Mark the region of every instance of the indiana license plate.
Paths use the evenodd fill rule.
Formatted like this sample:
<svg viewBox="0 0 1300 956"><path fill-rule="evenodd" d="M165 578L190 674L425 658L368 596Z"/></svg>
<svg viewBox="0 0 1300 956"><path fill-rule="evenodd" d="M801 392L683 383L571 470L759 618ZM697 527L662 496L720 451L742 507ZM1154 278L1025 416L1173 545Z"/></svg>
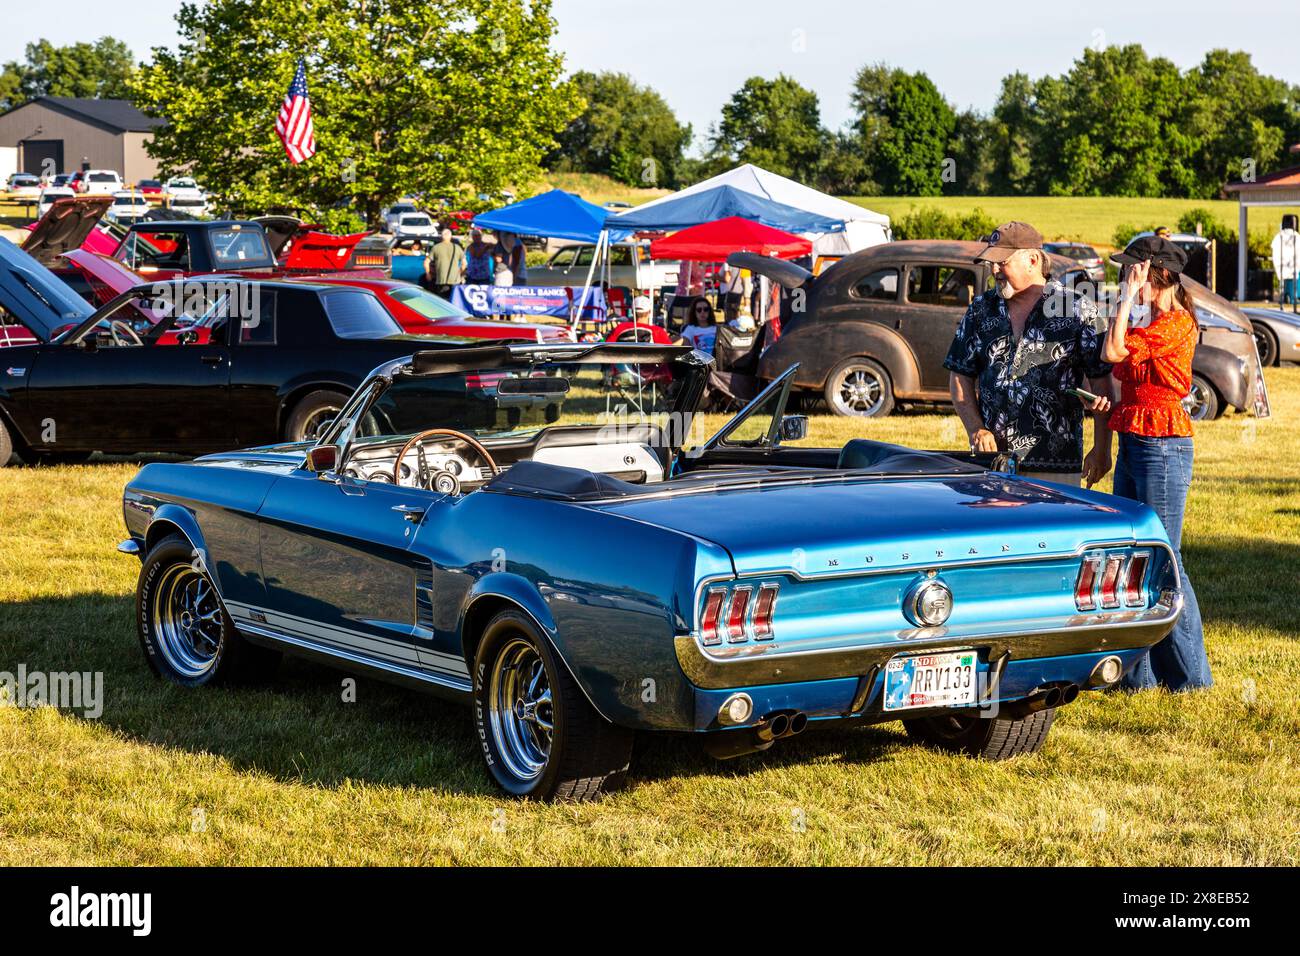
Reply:
<svg viewBox="0 0 1300 956"><path fill-rule="evenodd" d="M977 654L973 650L947 653L892 658L886 665L885 678L884 711L895 711L911 709L970 705L976 703L977 673Z"/></svg>

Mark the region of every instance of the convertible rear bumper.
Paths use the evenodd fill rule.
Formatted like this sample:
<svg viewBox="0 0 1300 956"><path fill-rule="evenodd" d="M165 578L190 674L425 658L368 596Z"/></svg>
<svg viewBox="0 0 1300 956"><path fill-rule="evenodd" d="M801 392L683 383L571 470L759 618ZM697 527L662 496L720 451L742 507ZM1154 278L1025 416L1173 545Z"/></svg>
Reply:
<svg viewBox="0 0 1300 956"><path fill-rule="evenodd" d="M747 645L724 649L724 654L709 653L692 634L675 637L676 656L685 676L698 690L731 689L774 684L860 677L883 667L892 657L977 648L990 663L1004 658L1011 663L1038 659L1146 649L1168 635L1183 608L1182 591L1169 590L1152 607L1130 611L1075 615L1018 632L948 627L920 628L899 632L893 640L832 649L801 652L783 651L779 641L761 645Z"/></svg>

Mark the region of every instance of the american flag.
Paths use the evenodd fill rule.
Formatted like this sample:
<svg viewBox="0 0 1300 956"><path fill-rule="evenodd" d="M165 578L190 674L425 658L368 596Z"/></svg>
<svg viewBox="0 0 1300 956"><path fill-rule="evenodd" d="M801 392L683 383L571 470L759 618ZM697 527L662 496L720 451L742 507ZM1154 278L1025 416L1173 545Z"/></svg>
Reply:
<svg viewBox="0 0 1300 956"><path fill-rule="evenodd" d="M316 150L311 109L307 89L304 63L300 60L276 121L275 130L281 139L291 163L298 164L313 156Z"/></svg>

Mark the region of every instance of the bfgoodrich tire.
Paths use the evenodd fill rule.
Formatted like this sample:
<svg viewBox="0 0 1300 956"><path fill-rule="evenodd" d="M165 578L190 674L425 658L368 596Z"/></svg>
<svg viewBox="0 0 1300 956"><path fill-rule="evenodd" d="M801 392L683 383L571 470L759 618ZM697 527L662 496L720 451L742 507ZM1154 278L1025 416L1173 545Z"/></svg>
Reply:
<svg viewBox="0 0 1300 956"><path fill-rule="evenodd" d="M333 390L318 390L307 394L294 407L285 425L285 440L292 442L311 441L316 439L320 433L337 415L349 397Z"/></svg>
<svg viewBox="0 0 1300 956"><path fill-rule="evenodd" d="M1041 749L1055 717L1056 708L1045 708L1018 718L1001 715L985 719L976 713L953 714L902 721L910 738L930 747L990 760L1000 760L1024 754L1036 753Z"/></svg>
<svg viewBox="0 0 1300 956"><path fill-rule="evenodd" d="M188 540L180 535L171 535L158 542L144 558L137 586L136 621L140 641L147 663L157 676L177 684L190 687L265 679L279 662L280 653L248 643L234 628L217 592Z"/></svg>
<svg viewBox="0 0 1300 956"><path fill-rule="evenodd" d="M474 719L487 768L499 787L516 797L562 802L579 802L593 799L619 782L629 768L634 733L607 722L593 707L531 620L519 611L506 610L491 619L476 650L473 667Z"/></svg>
<svg viewBox="0 0 1300 956"><path fill-rule="evenodd" d="M893 411L895 402L892 389L892 379L884 367L874 360L856 355L840 363L829 373L824 388L824 396L828 407L833 414L849 417L886 417Z"/></svg>

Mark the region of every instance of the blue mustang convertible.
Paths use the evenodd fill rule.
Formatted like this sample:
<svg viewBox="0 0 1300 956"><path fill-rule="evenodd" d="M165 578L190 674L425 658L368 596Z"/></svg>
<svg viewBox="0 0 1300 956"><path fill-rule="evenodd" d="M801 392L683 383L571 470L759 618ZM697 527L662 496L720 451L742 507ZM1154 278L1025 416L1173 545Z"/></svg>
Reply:
<svg viewBox="0 0 1300 956"><path fill-rule="evenodd" d="M984 462L861 439L831 449L800 446L807 420L783 414L792 376L781 376L712 437L699 436L692 413L702 398L711 359L686 347L628 344L444 347L423 351L378 367L314 443L282 444L144 467L125 489L126 552L141 557L136 617L145 657L158 675L187 687L264 675L286 651L470 702L485 763L498 785L517 797L590 799L626 775L635 731L693 732L720 758L764 750L815 725L901 720L911 737L932 746L994 759L1038 751L1059 708L1085 689L1112 687L1143 651L1167 634L1183 606L1177 565L1154 511L1125 499L1017 478Z"/></svg>

